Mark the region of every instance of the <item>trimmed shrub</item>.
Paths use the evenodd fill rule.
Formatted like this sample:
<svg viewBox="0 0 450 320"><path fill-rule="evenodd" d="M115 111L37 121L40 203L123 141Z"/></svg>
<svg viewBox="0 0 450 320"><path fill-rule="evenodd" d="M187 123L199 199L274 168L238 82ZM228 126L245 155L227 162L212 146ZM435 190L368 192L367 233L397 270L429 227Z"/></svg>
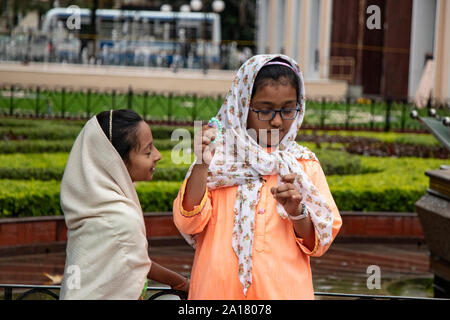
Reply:
<svg viewBox="0 0 450 320"><path fill-rule="evenodd" d="M60 207L60 181L30 181L8 180L0 180L0 217L20 217L61 215L62 211ZM143 212L171 211L172 205L180 186L180 182L147 182L143 183L138 183L136 189L140 199Z"/></svg>
<svg viewBox="0 0 450 320"><path fill-rule="evenodd" d="M42 119L24 119L4 118L0 118L0 127L23 128L39 127L42 128L56 126L70 126L82 128L86 121L84 120L59 120L53 119L54 120Z"/></svg>
<svg viewBox="0 0 450 320"><path fill-rule="evenodd" d="M425 175L426 170L438 169L443 164L440 160L407 158L396 159L378 158L369 158L361 157L362 166L374 171L383 170L382 172L365 174L366 175L326 176L331 192L340 211L377 211L400 212L411 212L415 210L414 204L426 191L428 184L428 179ZM0 216L7 217L51 215L62 214L59 205L59 181L34 181L12 180L0 180ZM137 183L137 190L144 211L171 211L173 202L181 182L157 181ZM187 168L180 168L178 173L180 180L184 177L184 172ZM168 174L175 170L166 167Z"/></svg>
<svg viewBox="0 0 450 320"><path fill-rule="evenodd" d="M184 127L168 126L164 126L152 125L150 126L152 133L152 135L154 139L171 139L173 131L177 129L181 129L186 130L190 133L191 138L193 141L194 132L194 128L192 127Z"/></svg>
<svg viewBox="0 0 450 320"><path fill-rule="evenodd" d="M378 169L372 168L366 168L361 165L361 161L360 157L350 155L346 152L325 150L322 149L315 152L315 153L321 164L323 170L326 175L351 175L362 174L372 172L378 172Z"/></svg>
<svg viewBox="0 0 450 320"><path fill-rule="evenodd" d="M66 152L70 152L74 142L73 138L68 140L27 140L5 141L0 141L0 154L22 153L26 154L33 153L43 153Z"/></svg>
<svg viewBox="0 0 450 320"><path fill-rule="evenodd" d="M9 180L0 180L0 217L26 217L46 215L60 215L61 213L59 198L59 181L31 181Z"/></svg>
<svg viewBox="0 0 450 320"><path fill-rule="evenodd" d="M45 153L41 154L20 154L0 155L0 179L25 180L29 179L42 180L61 180L63 175L65 165L69 155L68 153ZM366 168L361 165L361 158L349 155L344 152L334 151L326 151L320 150L316 154L326 175L341 175L358 174L370 172L377 172L378 169L370 167ZM181 164L177 165L173 163L170 155L172 151L162 151L162 160L156 168L153 178L154 181L182 181L186 174L190 164Z"/></svg>
<svg viewBox="0 0 450 320"><path fill-rule="evenodd" d="M42 180L40 181L57 180L59 181L63 178L64 168L17 168L13 170L8 168L0 167L0 179L21 180ZM171 168L163 167L157 167L154 173L153 177L153 181L182 181L187 173L188 167Z"/></svg>
<svg viewBox="0 0 450 320"><path fill-rule="evenodd" d="M192 142L186 141L173 141L170 139L155 139L154 142L156 148L161 151L166 150L171 150L176 146L182 148L193 148L192 144L193 140L190 141Z"/></svg>
<svg viewBox="0 0 450 320"><path fill-rule="evenodd" d="M76 139L69 139L67 140L20 140L0 141L0 154L23 153L45 153L66 152L70 152L71 149ZM180 147L181 146L189 147L188 143L176 141L173 141L169 139L160 140L154 139L155 145L159 150L170 150L181 143Z"/></svg>
<svg viewBox="0 0 450 320"><path fill-rule="evenodd" d="M153 212L168 211L172 211L173 203L178 193L178 191L181 185L181 182L169 182L163 181L159 182L155 182L142 182L138 184L136 189L141 203L141 206L144 212Z"/></svg>
<svg viewBox="0 0 450 320"><path fill-rule="evenodd" d="M64 168L16 168L12 170L8 168L0 167L0 179L21 180L39 180L43 181L54 180L61 180L64 172Z"/></svg>
<svg viewBox="0 0 450 320"><path fill-rule="evenodd" d="M361 175L333 176L327 177L327 181L337 204L340 210L365 211L382 211L405 212L414 212L415 208L414 204L421 196L425 194L429 183L428 179L424 173L428 170L436 170L443 164L442 160L436 159L406 158L391 158L361 157L362 166L371 170L379 170L380 172Z"/></svg>
<svg viewBox="0 0 450 320"><path fill-rule="evenodd" d="M330 188L334 199L340 211L376 211L399 212L413 212L415 202L426 193L426 188L417 188L408 186L396 187L388 187L384 186L374 187L377 178L372 178L372 187L355 188L355 183L342 184L337 186L329 181ZM61 215L59 199L59 181L28 181L0 180L0 217L17 217L55 215ZM138 183L136 189L144 212L171 211L174 199L177 195L181 182L154 181L150 182Z"/></svg>
<svg viewBox="0 0 450 320"><path fill-rule="evenodd" d="M62 140L70 139L75 140L82 129L76 126L52 126L50 127L34 127L26 128L20 127L16 128L6 127L0 127L0 138L3 138L5 140Z"/></svg>
<svg viewBox="0 0 450 320"><path fill-rule="evenodd" d="M396 189L396 188L382 187L371 189L355 189L350 185L343 187L331 187L332 194L338 208L345 211L361 211L366 212L370 211L393 212L414 212L415 208L414 204L418 200L426 193L426 188L417 189L405 187Z"/></svg>
<svg viewBox="0 0 450 320"><path fill-rule="evenodd" d="M157 167L154 173L153 177L153 181L183 181L185 177L188 170L188 167L179 167L171 168L163 167L159 168Z"/></svg>
<svg viewBox="0 0 450 320"><path fill-rule="evenodd" d="M67 162L68 156L69 158L69 153L34 153L26 154L19 153L15 154L0 154L0 167L13 170L21 168L64 168Z"/></svg>
<svg viewBox="0 0 450 320"><path fill-rule="evenodd" d="M352 139L364 138L368 140L365 141L380 141L388 143L398 143L431 146L440 146L441 144L432 134L416 133L385 132L358 131L332 130L305 130L301 129L299 132L299 137L305 137L306 141L313 141L346 142L352 142Z"/></svg>

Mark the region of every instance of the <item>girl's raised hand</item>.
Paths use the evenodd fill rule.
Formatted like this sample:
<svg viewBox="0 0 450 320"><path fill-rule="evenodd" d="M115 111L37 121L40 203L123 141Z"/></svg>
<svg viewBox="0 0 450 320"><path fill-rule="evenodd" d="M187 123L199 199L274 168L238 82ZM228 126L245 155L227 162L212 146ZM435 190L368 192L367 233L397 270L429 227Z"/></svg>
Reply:
<svg viewBox="0 0 450 320"><path fill-rule="evenodd" d="M210 142L216 139L217 133L217 127L212 127L207 124L203 126L202 125L202 129L197 131L194 136L194 152L197 158L197 164L204 164L209 165L214 155L215 149L215 144Z"/></svg>
<svg viewBox="0 0 450 320"><path fill-rule="evenodd" d="M300 207L300 204L302 200L302 196L296 187L293 183L295 179L295 174L287 174L289 175L282 176L281 179L284 183L277 187L272 187L271 192L276 200L282 205L288 214L292 215L296 215Z"/></svg>

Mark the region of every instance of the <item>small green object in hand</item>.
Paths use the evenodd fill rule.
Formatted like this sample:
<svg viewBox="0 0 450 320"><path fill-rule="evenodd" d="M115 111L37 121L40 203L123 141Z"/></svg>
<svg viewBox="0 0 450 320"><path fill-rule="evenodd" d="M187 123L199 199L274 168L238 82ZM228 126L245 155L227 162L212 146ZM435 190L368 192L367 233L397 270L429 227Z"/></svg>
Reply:
<svg viewBox="0 0 450 320"><path fill-rule="evenodd" d="M213 117L209 120L208 125L209 127L213 127L215 123L218 129L218 133L217 137L213 140L212 139L211 143L215 143L222 135L223 130L221 122L217 119L217 118Z"/></svg>

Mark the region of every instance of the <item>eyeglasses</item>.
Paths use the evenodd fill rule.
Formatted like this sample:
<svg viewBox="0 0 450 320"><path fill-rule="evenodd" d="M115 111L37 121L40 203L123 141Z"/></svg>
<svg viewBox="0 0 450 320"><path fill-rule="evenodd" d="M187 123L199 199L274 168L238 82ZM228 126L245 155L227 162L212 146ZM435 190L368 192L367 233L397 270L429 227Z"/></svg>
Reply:
<svg viewBox="0 0 450 320"><path fill-rule="evenodd" d="M257 113L258 120L265 121L270 121L274 119L276 115L276 113L280 113L281 118L284 120L292 120L296 118L298 114L298 113L301 109L299 107L295 108L288 108L277 110L256 110L250 107L249 109L254 112Z"/></svg>

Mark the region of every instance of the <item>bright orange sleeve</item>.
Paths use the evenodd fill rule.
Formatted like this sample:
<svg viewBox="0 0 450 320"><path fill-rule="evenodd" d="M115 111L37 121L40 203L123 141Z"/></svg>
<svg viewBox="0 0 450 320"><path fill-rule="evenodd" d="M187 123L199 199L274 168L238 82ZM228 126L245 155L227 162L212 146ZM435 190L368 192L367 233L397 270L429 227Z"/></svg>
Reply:
<svg viewBox="0 0 450 320"><path fill-rule="evenodd" d="M187 178L182 184L179 192L173 204L173 210L174 222L179 230L186 234L196 234L202 232L204 228L207 224L210 218L212 209L211 204L211 198L207 187L203 197L199 205L195 206L193 210L189 211L185 210L182 205L186 186Z"/></svg>
<svg viewBox="0 0 450 320"><path fill-rule="evenodd" d="M320 257L326 252L337 235L342 225L342 219L340 215L337 207L331 193L327 182L326 177L321 166L319 162L314 160L300 160L300 161L304 168L306 173L309 177L320 193L320 194L330 207L333 215L332 235L332 239L328 244L324 246L320 244L320 241L318 241L317 233L315 231L315 247L312 251L303 245L303 239L297 237L296 239L299 246L303 252L307 255L315 257Z"/></svg>

